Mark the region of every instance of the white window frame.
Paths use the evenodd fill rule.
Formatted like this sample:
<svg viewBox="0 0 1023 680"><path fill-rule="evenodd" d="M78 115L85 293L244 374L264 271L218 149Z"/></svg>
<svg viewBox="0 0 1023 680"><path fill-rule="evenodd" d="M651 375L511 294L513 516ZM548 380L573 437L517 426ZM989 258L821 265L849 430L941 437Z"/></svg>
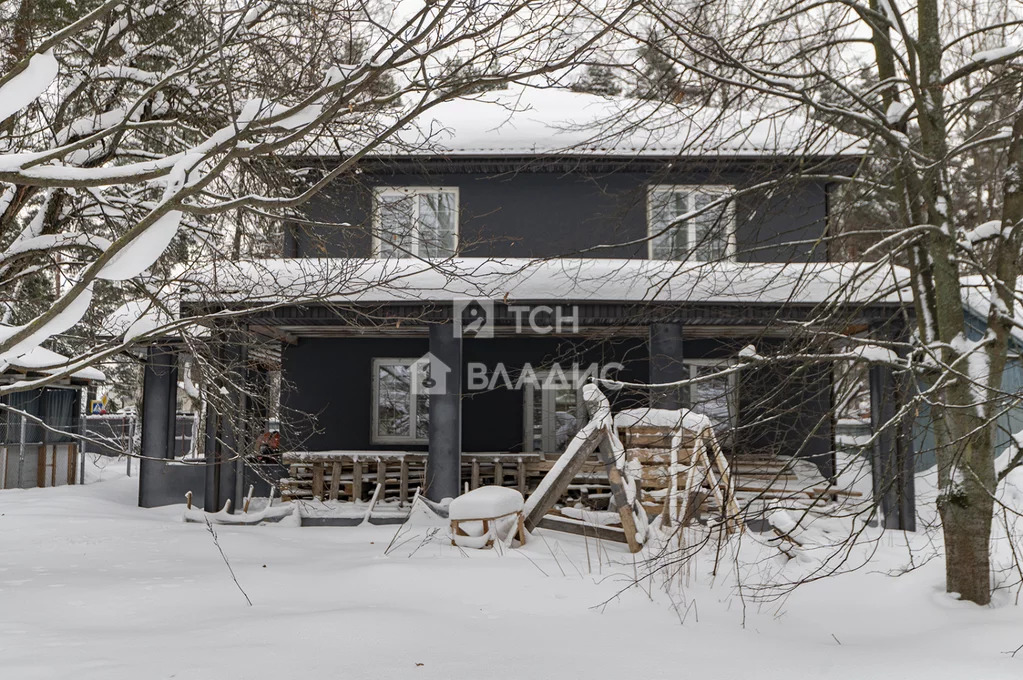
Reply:
<svg viewBox="0 0 1023 680"><path fill-rule="evenodd" d="M415 379L415 373L413 368L413 377L410 381L409 410L410 427L408 435L381 435L378 430L379 420L379 367L386 364L393 365L414 366L421 363L429 365L422 357L380 357L372 359L371 393L371 444L428 444L428 438L416 437L416 427L418 420L418 397L422 388L421 382Z"/></svg>
<svg viewBox="0 0 1023 680"><path fill-rule="evenodd" d="M722 369L727 369L737 365L737 360L733 358L682 358L682 365L688 369L688 380L696 379L696 369L703 367L710 367ZM726 377L728 381L728 390L726 397L728 404L730 422L728 424L729 429L737 428L739 417L739 371L732 371ZM692 397L692 390L695 385L691 383L684 386L688 392L686 401L690 404L690 408L698 407Z"/></svg>
<svg viewBox="0 0 1023 680"><path fill-rule="evenodd" d="M556 393L556 389L550 388L544 389L543 385L547 381L550 371L537 371L535 375L540 387L528 382L523 385L523 432L524 436L523 445L523 451L527 453L536 452L548 454L557 453L555 423L551 422L551 417L555 412L553 403ZM533 409L537 393L538 391L542 400L541 451L533 449ZM576 416L582 422L586 420L586 412L582 397L582 389L580 385L576 390Z"/></svg>
<svg viewBox="0 0 1023 680"><path fill-rule="evenodd" d="M646 212L648 245L647 254L648 259L654 260L654 195L661 193L692 193L696 192L718 196L728 195L734 192L734 187L729 185L652 185L648 187ZM734 261L736 252L736 223L734 202L729 202L725 207L724 216L725 242L724 261ZM696 243L696 225L694 220L689 220L687 225L687 243ZM695 250L691 254L686 256L686 261L701 262L695 258Z"/></svg>
<svg viewBox="0 0 1023 680"><path fill-rule="evenodd" d="M433 193L450 193L454 195L454 233L452 253L457 253L460 234L460 196L458 187L442 186L383 186L374 188L372 212L372 252L374 258L381 258L381 248L382 240L380 236L381 228L379 207L381 198L385 196L402 196L407 197ZM421 240L418 226L415 231L415 236L412 251L406 255L399 255L396 257L424 257L421 253ZM415 221L418 221L419 209L419 201L414 201Z"/></svg>

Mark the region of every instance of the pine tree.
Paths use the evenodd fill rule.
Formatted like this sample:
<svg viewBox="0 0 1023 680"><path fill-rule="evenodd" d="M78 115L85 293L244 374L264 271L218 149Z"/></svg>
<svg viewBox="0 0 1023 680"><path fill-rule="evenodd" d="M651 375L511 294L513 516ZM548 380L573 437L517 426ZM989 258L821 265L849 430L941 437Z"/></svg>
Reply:
<svg viewBox="0 0 1023 680"><path fill-rule="evenodd" d="M594 94L609 97L619 96L622 92L622 86L612 67L604 65L590 64L583 75L569 88L574 91Z"/></svg>
<svg viewBox="0 0 1023 680"><path fill-rule="evenodd" d="M682 79L672 60L665 50L663 42L655 31L651 31L638 51L638 55L642 63L641 71L637 85L632 91L632 96L644 99L663 101L678 101L684 93Z"/></svg>

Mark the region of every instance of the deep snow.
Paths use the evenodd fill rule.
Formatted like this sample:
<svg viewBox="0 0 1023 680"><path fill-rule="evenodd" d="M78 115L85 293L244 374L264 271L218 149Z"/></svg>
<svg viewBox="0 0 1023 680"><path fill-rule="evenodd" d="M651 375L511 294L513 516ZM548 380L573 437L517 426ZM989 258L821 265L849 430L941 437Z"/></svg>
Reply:
<svg viewBox="0 0 1023 680"><path fill-rule="evenodd" d="M677 612L656 581L650 589L630 587L634 563L623 547L602 545L608 556L598 562L596 544L541 529L522 551L464 551L450 546L442 527L424 544L431 527L418 522L384 555L396 527L321 528L217 526L219 542L254 606L246 606L204 525L182 523L182 506L145 510L135 507L137 480L124 478L124 461L111 461L107 469L89 469L90 485L0 492L0 678L200 679L278 677L405 678L743 678L900 678L1017 678L1023 676L1023 651L1014 658L1007 654L1023 643L1023 609L1004 603L990 609L957 602L943 592L940 559L898 578L882 573L905 561L904 534L886 534L869 569L803 586L786 599L758 606L747 591L745 628L742 624L742 604L724 575L709 585L710 554L695 565ZM789 563L777 551L759 550L759 570L800 568L803 556Z"/></svg>

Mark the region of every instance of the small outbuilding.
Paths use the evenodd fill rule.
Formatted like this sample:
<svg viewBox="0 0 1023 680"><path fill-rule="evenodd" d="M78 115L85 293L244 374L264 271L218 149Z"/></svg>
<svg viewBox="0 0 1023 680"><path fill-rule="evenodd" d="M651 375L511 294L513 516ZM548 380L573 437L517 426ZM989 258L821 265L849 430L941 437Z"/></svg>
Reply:
<svg viewBox="0 0 1023 680"><path fill-rule="evenodd" d="M82 421L84 393L89 386L104 381L104 374L95 368L87 367L45 385L0 396L0 437L0 489L46 487L78 483L81 465L79 439L79 428ZM57 374L70 361L67 357L40 346L11 361L0 375L0 384L8 385Z"/></svg>

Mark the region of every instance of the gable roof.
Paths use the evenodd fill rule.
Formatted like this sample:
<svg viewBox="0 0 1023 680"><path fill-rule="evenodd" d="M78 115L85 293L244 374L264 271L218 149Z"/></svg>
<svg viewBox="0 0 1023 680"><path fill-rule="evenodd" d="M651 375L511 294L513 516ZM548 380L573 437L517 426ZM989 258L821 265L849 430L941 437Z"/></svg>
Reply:
<svg viewBox="0 0 1023 680"><path fill-rule="evenodd" d="M612 98L558 88L542 88L518 85L448 101L432 106L370 155L379 156L498 156L553 155L674 158L681 157L858 156L865 152L858 140L826 129L800 108L769 110L735 109L726 110L697 104L677 105L618 97ZM305 150L295 150L298 156L336 156L346 144L355 149L359 140L341 141L325 136L313 139Z"/></svg>

